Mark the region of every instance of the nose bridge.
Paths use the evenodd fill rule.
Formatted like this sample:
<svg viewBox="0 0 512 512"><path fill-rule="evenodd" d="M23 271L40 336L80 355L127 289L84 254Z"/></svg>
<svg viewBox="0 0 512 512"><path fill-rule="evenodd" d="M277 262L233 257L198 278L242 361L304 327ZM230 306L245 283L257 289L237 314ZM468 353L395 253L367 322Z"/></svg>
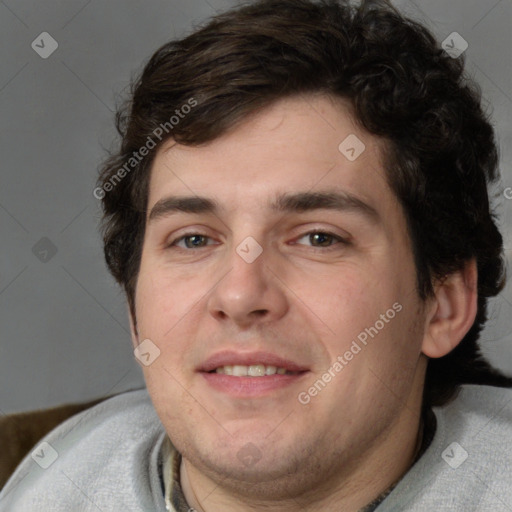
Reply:
<svg viewBox="0 0 512 512"><path fill-rule="evenodd" d="M218 319L224 319L228 318L237 323L246 324L251 322L258 318L274 318L282 314L286 308L286 298L272 274L267 268L272 258L269 249L262 245L254 238L250 236L245 238L226 255L225 266L227 273L212 291L208 305L211 315Z"/></svg>
<svg viewBox="0 0 512 512"><path fill-rule="evenodd" d="M252 237L246 237L238 245L234 246L227 258L227 262L230 270L220 288L220 291L225 294L224 300L236 300L241 303L256 303L265 293L267 286L267 278L265 270L265 265L269 258L268 252Z"/></svg>
<svg viewBox="0 0 512 512"><path fill-rule="evenodd" d="M246 204L243 212L236 216L232 224L232 246L226 256L227 266L231 269L230 274L238 276L238 279L246 279L250 281L252 285L262 285L264 280L264 267L270 256L267 239L268 228L265 224L262 213L257 206L253 209L250 204ZM242 209L239 203L237 205L238 210Z"/></svg>

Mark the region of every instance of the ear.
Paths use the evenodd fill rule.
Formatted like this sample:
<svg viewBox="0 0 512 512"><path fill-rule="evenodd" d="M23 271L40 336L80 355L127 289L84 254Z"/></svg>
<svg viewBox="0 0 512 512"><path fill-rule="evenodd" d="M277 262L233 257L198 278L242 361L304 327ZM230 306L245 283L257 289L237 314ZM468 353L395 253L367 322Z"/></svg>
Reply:
<svg viewBox="0 0 512 512"><path fill-rule="evenodd" d="M433 358L440 358L452 351L460 342L473 325L477 311L477 302L478 292L477 287L478 279L476 262L474 259L467 262L463 269L447 276L435 285L435 296L431 301L431 306L427 319L427 323L421 351L427 356Z"/></svg>

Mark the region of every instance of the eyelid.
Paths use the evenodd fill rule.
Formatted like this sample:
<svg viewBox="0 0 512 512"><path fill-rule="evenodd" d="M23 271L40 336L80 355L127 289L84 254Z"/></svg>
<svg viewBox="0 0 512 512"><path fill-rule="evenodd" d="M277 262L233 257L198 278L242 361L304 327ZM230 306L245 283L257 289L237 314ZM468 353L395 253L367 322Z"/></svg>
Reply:
<svg viewBox="0 0 512 512"><path fill-rule="evenodd" d="M297 240L313 234L318 233L330 236L334 238L336 243L331 244L333 245L325 246L312 246L314 245L308 246L314 249L320 249L327 250L330 248L335 248L337 244L349 245L350 241L348 236L345 237L338 234L327 229L316 228L307 231L295 238L294 244L298 244ZM302 243L298 245L303 245Z"/></svg>
<svg viewBox="0 0 512 512"><path fill-rule="evenodd" d="M341 244L350 245L354 242L353 236L336 222L333 224L327 219L322 219L317 218L304 222L295 222L299 219L285 219L289 222L283 222L279 227L274 224L274 228L268 234L273 238L276 236L287 245L291 245L295 244L297 240L307 235L317 233L322 233L332 237L339 243L333 243L332 246L317 246L309 245L313 249L325 249L337 246ZM215 245L225 242L225 237L230 233L222 233L222 228L219 233L219 226L212 225L210 221L206 223L199 222L182 225L181 228L175 224L175 229L168 230L160 245L164 250L174 246L184 238L195 235L197 235L208 238L210 242L206 245L197 247L200 248ZM211 243L211 240L217 241L217 244ZM187 248L183 250L191 250Z"/></svg>
<svg viewBox="0 0 512 512"><path fill-rule="evenodd" d="M177 244L183 240L188 237L197 236L201 236L210 240L214 240L213 237L199 230L191 230L191 231L183 233L178 236L173 238L170 242L165 242L165 248L176 247L180 249L187 250L192 250L189 248L178 247ZM207 242L206 246L198 247L198 249L215 244L208 244Z"/></svg>
<svg viewBox="0 0 512 512"><path fill-rule="evenodd" d="M300 244L296 241L306 237L318 233L328 235L334 239L334 243L327 246L316 246L310 245L309 247L313 249L325 251L335 247L339 244L346 245L350 243L349 237L342 236L328 229L316 228L301 232L299 236L294 239L293 245L306 245L304 244ZM188 237L197 236L205 237L210 240L214 240L213 238L203 231L198 229L194 230L192 229L173 238L171 242L165 244L165 248L177 247L177 248L185 251L196 250L207 247L207 246L216 245L215 243L206 243L206 245L195 248L180 247L176 245Z"/></svg>

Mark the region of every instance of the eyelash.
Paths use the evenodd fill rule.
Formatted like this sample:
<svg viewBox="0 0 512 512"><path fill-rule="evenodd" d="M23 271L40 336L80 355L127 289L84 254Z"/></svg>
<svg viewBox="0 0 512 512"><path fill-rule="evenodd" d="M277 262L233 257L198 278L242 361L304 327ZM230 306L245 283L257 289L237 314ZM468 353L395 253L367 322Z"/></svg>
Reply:
<svg viewBox="0 0 512 512"><path fill-rule="evenodd" d="M316 229L318 230L312 230L305 233L300 236L297 240L309 235L320 234L327 235L328 237L332 237L333 241L332 245L326 246L309 246L313 249L326 250L332 249L336 249L337 244L345 245L349 245L349 241L346 239L330 231L326 230Z"/></svg>
<svg viewBox="0 0 512 512"><path fill-rule="evenodd" d="M310 246L310 248L315 249L319 249L324 251L336 248L336 242L343 245L349 245L349 241L343 238L336 234L326 230L313 230L305 233L298 237L297 240L301 239L308 235L321 234L326 235L333 238L334 243L328 246ZM187 251L194 250L194 248L189 248L177 247L177 244L187 238L194 236L200 236L208 239L212 239L208 235L198 232L190 232L182 235L174 240L165 247L168 249L174 248L176 247L181 250ZM208 246L208 244L205 246L198 246L195 250L204 248Z"/></svg>

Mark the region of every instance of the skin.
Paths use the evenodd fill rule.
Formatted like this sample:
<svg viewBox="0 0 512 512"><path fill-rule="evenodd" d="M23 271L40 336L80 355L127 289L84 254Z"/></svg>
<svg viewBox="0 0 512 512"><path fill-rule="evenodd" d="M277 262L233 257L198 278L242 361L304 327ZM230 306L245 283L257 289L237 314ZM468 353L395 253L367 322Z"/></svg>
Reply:
<svg viewBox="0 0 512 512"><path fill-rule="evenodd" d="M321 94L281 99L213 141L198 147L186 147L169 140L158 150L151 172L147 224L135 297L136 323L131 319L134 346L148 338L160 349L160 357L142 369L153 404L176 449L182 454L181 481L188 503L198 511L329 511L358 511L399 479L409 468L418 449L421 401L427 358L444 356L462 339L474 320L476 308L476 272L474 264L436 285L436 295L424 304L416 293L416 273L403 210L386 182L381 156L383 142L356 125L346 104ZM195 369L214 353L224 349L270 351L307 366L310 372L292 385L260 397L234 398L211 388ZM376 216L367 215L356 209L276 212L268 205L280 193L337 191L352 194L375 210ZM403 307L308 404L299 403L298 394L309 389L348 349L361 332L375 324L396 302ZM150 211L158 201L170 195L199 196L217 200L221 209L215 213L173 213L149 220ZM352 163L337 148L349 134L355 134L367 147ZM253 263L246 263L235 250L250 235L264 250ZM251 442L261 458L252 465L243 464L237 455ZM335 234L320 245L311 230ZM199 247L180 237L197 232Z"/></svg>

